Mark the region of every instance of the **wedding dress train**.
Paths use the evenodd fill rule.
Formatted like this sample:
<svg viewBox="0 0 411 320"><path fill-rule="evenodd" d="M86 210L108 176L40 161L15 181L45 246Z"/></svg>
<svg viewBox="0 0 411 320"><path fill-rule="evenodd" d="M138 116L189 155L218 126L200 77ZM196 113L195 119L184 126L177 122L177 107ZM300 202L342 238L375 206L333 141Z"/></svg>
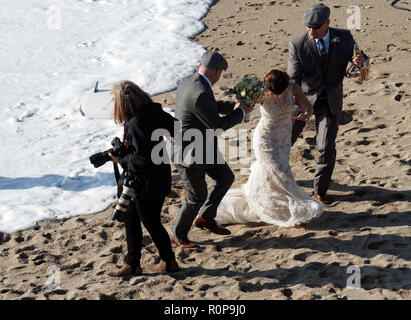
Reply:
<svg viewBox="0 0 411 320"><path fill-rule="evenodd" d="M322 204L308 196L296 183L289 165L289 158L291 143L291 133L292 123L291 114L294 109L294 100L292 92L292 82L288 87L279 97L266 99L261 107L261 117L253 135L252 144L256 160L250 167L251 172L247 182L241 189L230 189L223 199L218 208L216 220L219 224L231 224L253 222L265 222L271 224L288 227L304 223L317 217L321 214L324 208Z"/></svg>

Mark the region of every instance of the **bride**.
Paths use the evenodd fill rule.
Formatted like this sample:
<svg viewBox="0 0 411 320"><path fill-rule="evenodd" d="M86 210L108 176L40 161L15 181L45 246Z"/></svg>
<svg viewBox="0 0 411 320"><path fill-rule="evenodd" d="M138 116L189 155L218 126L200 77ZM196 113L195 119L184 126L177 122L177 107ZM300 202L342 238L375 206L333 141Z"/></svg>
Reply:
<svg viewBox="0 0 411 320"><path fill-rule="evenodd" d="M291 142L292 114L296 104L306 112L295 118L299 120L308 121L312 113L312 106L299 86L291 81L287 73L277 70L273 70L265 76L264 81L267 90L260 100L261 110L261 117L254 133L253 140L253 148L256 160L250 167L251 172L247 183L239 189L230 189L223 199L218 209L216 220L219 224L229 224L253 222L264 222L285 227L301 228L307 222L321 214L324 208L322 204L312 199L296 184L289 165L289 158Z"/></svg>

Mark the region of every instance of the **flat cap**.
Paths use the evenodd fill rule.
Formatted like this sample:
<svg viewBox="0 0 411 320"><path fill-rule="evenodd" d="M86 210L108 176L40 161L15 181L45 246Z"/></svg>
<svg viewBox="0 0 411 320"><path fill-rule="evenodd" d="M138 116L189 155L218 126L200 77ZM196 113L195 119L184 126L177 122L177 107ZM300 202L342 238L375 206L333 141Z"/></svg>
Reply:
<svg viewBox="0 0 411 320"><path fill-rule="evenodd" d="M202 56L201 59L201 64L202 64L210 68L212 68L218 70L227 70L228 66L228 64L226 60L222 55L217 52L206 51Z"/></svg>
<svg viewBox="0 0 411 320"><path fill-rule="evenodd" d="M309 7L305 12L303 18L303 24L308 27L311 28L318 28L324 24L330 16L330 8L325 5L321 3L322 4L315 4Z"/></svg>

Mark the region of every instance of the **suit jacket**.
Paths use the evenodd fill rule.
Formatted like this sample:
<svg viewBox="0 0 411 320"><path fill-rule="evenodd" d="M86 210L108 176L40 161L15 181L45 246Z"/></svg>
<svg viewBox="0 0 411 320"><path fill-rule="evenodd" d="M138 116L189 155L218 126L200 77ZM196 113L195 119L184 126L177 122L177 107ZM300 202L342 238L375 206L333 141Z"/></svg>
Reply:
<svg viewBox="0 0 411 320"><path fill-rule="evenodd" d="M179 164L186 167L206 167L225 162L222 154L218 151L217 135L210 135L214 132L220 133L242 122L243 118L243 111L238 108L224 116L220 117L219 113L223 111L232 110L235 104L220 101L216 102L212 89L205 79L197 72L192 75L183 79L176 91L175 112L176 117L180 122L181 130L179 137L175 139L174 148L178 150L173 154L179 158L173 160L175 164Z"/></svg>
<svg viewBox="0 0 411 320"><path fill-rule="evenodd" d="M289 42L288 73L302 88L303 92L307 95L308 100L314 105L319 94L325 89L327 93L329 105L332 113L336 115L340 114L342 110L343 100L343 81L347 67L353 56L353 51L355 42L350 31L341 29L329 28L330 34L330 45L327 57L326 59L322 59L316 45L315 40L311 39L307 32L293 39Z"/></svg>

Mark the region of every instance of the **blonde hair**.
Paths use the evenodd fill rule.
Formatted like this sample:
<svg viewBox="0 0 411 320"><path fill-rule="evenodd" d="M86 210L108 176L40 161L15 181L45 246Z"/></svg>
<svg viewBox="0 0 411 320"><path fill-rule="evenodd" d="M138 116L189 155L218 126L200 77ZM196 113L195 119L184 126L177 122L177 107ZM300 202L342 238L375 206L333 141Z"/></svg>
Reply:
<svg viewBox="0 0 411 320"><path fill-rule="evenodd" d="M113 117L115 124L122 124L133 116L136 110L146 104L153 102L149 95L145 92L137 85L131 81L124 80L114 84L111 91L111 96L112 94L114 104Z"/></svg>

